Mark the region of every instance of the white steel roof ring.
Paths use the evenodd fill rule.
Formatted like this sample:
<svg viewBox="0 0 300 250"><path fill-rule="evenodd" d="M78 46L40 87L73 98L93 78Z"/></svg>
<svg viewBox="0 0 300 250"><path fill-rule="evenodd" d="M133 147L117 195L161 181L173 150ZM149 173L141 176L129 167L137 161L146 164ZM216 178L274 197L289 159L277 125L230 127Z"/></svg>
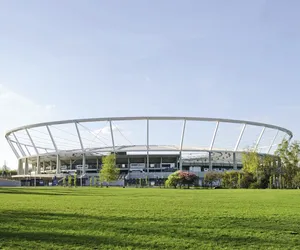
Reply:
<svg viewBox="0 0 300 250"><path fill-rule="evenodd" d="M165 152L169 151L188 152L242 152L238 147L243 135L245 129L248 125L263 128L256 142L256 147L257 147L266 128L287 134L289 141L293 136L291 131L279 126L268 124L250 121L228 119L199 117L180 117L158 116L136 116L134 117L115 117L95 118L83 119L65 120L33 124L19 127L8 131L5 136L13 150L14 150L12 143L26 147L34 147L37 149L46 150L46 152L40 152L39 155L50 156L54 154L66 154L70 155L73 153L85 152L91 155L99 153L112 152L145 152L148 150L154 152ZM143 121L182 121L183 123L182 134L178 141L178 145L153 145L149 144L139 145L114 145L114 141L111 122L118 121ZM101 122L105 122L105 121L110 123L110 129L112 138L112 145L97 147L89 147L83 148L83 147L77 125L81 123ZM213 122L217 124L212 140L211 145L207 147L189 146L183 145L184 134L185 130L185 125L186 121ZM76 127L79 140L81 147L67 150L58 149L55 143L55 139L48 126L55 125L61 125L63 124L72 124ZM214 140L220 123L239 124L243 126L235 147L231 149L216 149L214 146ZM50 137L49 141L54 147L55 149L38 145L35 146L33 142L29 143L28 141L21 143L11 135L15 135L16 132L21 131L28 132L29 129L37 128L41 128L43 127L47 129ZM269 149L274 146L274 139L269 147ZM33 157L35 156L30 154L24 157ZM57 151L47 153L48 150Z"/></svg>
<svg viewBox="0 0 300 250"><path fill-rule="evenodd" d="M58 125L72 123L98 122L103 121L117 121L150 120L176 120L197 121L218 122L225 123L229 123L244 124L249 125L269 128L273 129L277 129L288 134L292 139L293 135L291 131L279 126L268 124L250 121L219 118L196 117L179 117L159 116L138 116L134 117L118 117L96 118L79 119L69 120L65 120L49 122L32 124L19 127L11 130L6 133L6 137L12 133L20 130L53 125Z"/></svg>

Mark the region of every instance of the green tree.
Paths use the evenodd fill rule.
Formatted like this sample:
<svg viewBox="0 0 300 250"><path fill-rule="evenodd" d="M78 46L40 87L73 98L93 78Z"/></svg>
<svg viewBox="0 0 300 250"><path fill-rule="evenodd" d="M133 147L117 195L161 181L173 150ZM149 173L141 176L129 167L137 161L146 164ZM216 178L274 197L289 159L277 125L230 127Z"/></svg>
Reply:
<svg viewBox="0 0 300 250"><path fill-rule="evenodd" d="M272 188L273 184L272 176L276 174L278 174L278 166L276 163L276 157L269 155L265 155L261 157L261 162L257 170L257 174L256 179L257 177L257 182L260 188Z"/></svg>
<svg viewBox="0 0 300 250"><path fill-rule="evenodd" d="M242 181L241 179L241 186L245 186L249 187L251 183L248 183L248 181L257 182L256 187L264 188L271 187L270 184L270 179L273 175L278 174L278 166L276 163L276 155L275 157L270 155L260 155L255 151L249 151L243 153L242 157L243 171L246 175L244 180Z"/></svg>
<svg viewBox="0 0 300 250"><path fill-rule="evenodd" d="M240 172L240 183L239 187L242 188L249 188L252 183L256 182L256 181L253 174L251 173L246 172L242 172L241 174Z"/></svg>
<svg viewBox="0 0 300 250"><path fill-rule="evenodd" d="M260 158L257 152L250 150L252 151L244 152L242 155L242 159L243 171L249 173L250 173L256 176L257 174L258 169L260 164Z"/></svg>
<svg viewBox="0 0 300 250"><path fill-rule="evenodd" d="M66 187L66 177L63 177L63 186Z"/></svg>
<svg viewBox="0 0 300 250"><path fill-rule="evenodd" d="M294 176L293 180L293 184L294 188L300 188L300 172L299 172Z"/></svg>
<svg viewBox="0 0 300 250"><path fill-rule="evenodd" d="M168 176L168 178L165 183L167 187L172 187L177 188L178 184L179 186L181 181L180 174L179 176L180 171L177 171L173 173Z"/></svg>
<svg viewBox="0 0 300 250"><path fill-rule="evenodd" d="M115 154L111 154L102 158L102 162L103 162L102 168L99 174L100 175L99 177L101 182L111 182L117 180L120 171L117 167L116 169L116 158Z"/></svg>
<svg viewBox="0 0 300 250"><path fill-rule="evenodd" d="M77 173L75 171L74 176L74 187L77 187Z"/></svg>
<svg viewBox="0 0 300 250"><path fill-rule="evenodd" d="M72 185L72 177L70 176L68 176L68 186L71 187Z"/></svg>
<svg viewBox="0 0 300 250"><path fill-rule="evenodd" d="M238 171L228 171L224 173L222 181L224 187L227 188L238 188L239 186L239 176L240 172Z"/></svg>
<svg viewBox="0 0 300 250"><path fill-rule="evenodd" d="M283 178L280 179L284 180L284 183L280 183L282 187L292 188L293 186L293 179L297 174L299 171L299 160L300 146L299 142L296 141L289 144L289 141L284 139L280 145L279 144L278 148L275 153L279 158L280 160L280 171Z"/></svg>
<svg viewBox="0 0 300 250"><path fill-rule="evenodd" d="M11 170L10 173L12 175L17 175L17 170Z"/></svg>
<svg viewBox="0 0 300 250"><path fill-rule="evenodd" d="M210 186L212 187L213 183L217 183L216 182L220 184L221 182L222 176L223 178L223 173L215 172L217 171L209 171L211 172L206 172L204 178L204 182Z"/></svg>

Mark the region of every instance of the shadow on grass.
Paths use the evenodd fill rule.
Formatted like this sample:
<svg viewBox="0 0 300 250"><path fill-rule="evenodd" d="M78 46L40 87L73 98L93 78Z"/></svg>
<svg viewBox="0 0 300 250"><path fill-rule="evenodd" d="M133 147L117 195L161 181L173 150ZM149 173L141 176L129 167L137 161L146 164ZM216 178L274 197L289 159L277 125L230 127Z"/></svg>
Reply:
<svg viewBox="0 0 300 250"><path fill-rule="evenodd" d="M287 230L293 221L274 221L274 223L264 219L260 219L227 217L226 220L229 224L224 226L225 221L220 220L218 223L211 224L203 218L203 221L199 220L195 222L191 219L177 218L173 220L163 217L155 216L155 218L146 217L140 218L122 216L94 215L32 211L6 211L0 214L0 238L2 242L8 240L16 240L21 242L28 241L40 242L44 244L54 244L54 246L69 247L81 246L89 249L91 248L98 249L102 247L112 248L117 247L130 247L134 249L199 249L202 245L213 246L232 247L238 249L243 247L262 246L273 246L286 248L291 247L295 247L300 244L300 240L293 238L299 236L288 235L288 238L293 240L288 242L284 239L279 238L275 239L254 235L254 232L267 234L270 228L276 229L282 223L277 232L279 236L283 230ZM18 230L11 230L8 228L14 228L18 225Z"/></svg>

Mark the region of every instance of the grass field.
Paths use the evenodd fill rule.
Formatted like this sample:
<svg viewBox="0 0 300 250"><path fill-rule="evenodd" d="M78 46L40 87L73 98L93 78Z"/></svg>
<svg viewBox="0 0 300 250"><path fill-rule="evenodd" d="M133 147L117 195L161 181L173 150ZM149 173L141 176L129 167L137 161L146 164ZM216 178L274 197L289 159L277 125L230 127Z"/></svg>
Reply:
<svg viewBox="0 0 300 250"><path fill-rule="evenodd" d="M0 188L0 249L300 249L300 190L191 190L108 188L55 188Z"/></svg>

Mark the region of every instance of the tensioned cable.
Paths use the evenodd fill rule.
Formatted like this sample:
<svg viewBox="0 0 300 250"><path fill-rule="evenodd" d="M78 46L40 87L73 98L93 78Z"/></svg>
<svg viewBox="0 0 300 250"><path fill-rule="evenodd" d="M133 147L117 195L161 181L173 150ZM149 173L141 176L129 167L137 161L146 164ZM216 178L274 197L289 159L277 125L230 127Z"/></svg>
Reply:
<svg viewBox="0 0 300 250"><path fill-rule="evenodd" d="M64 142L60 142L56 141L56 144L58 148L74 148L74 147L78 148L80 146L77 144L68 143ZM34 137L34 142L38 142L38 144L34 146L39 147L49 147L53 150L55 150L52 143L45 142L37 140ZM28 143L33 147L30 140L27 138L23 138L23 139L27 140L27 142L25 141L20 142L21 145L24 145ZM47 140L45 138L41 138L39 139L43 139ZM22 137L20 137L18 138L22 138Z"/></svg>
<svg viewBox="0 0 300 250"><path fill-rule="evenodd" d="M76 137L77 139L78 137L79 136L72 133L66 131L57 127L53 126L50 126L56 129L71 135ZM92 140L82 137L80 138L88 141L92 141L93 142Z"/></svg>
<svg viewBox="0 0 300 250"><path fill-rule="evenodd" d="M99 130L95 135L93 132L94 137L95 136L92 141L92 142L89 146L90 149L93 144L94 142L95 144L95 137L99 135L106 126L108 122L109 121L106 121L105 126L103 128L99 129ZM110 147L110 145L106 145L109 147ZM106 139L108 138L102 137Z"/></svg>
<svg viewBox="0 0 300 250"><path fill-rule="evenodd" d="M79 141L78 142L73 140L68 139L60 137L55 135L54 137L57 142L61 144L63 144L63 143L58 141L57 139L62 139L60 140L68 141L76 143L76 147L80 146L78 145ZM67 133L65 134L69 134L77 138L78 138L78 136L64 130L53 126L50 126L58 130L62 130L60 131ZM48 136L49 136L49 134L45 132L39 131L35 129L30 129L32 130L42 134L44 134ZM85 138L81 137L81 138L86 140L91 141L90 139ZM75 146L73 144L65 143L64 141L65 144L71 145ZM42 139L49 140L45 138L44 138Z"/></svg>
<svg viewBox="0 0 300 250"><path fill-rule="evenodd" d="M55 135L54 137L56 140L59 139L66 141L68 141L76 143L77 146L78 146L77 144L80 142L76 141L65 138L60 137ZM30 129L37 132L43 134L47 135L49 138L49 133L44 132L33 129ZM42 139L48 140L50 139L44 138ZM38 138L39 137L35 136L36 137ZM77 135L76 137L78 137Z"/></svg>
<svg viewBox="0 0 300 250"><path fill-rule="evenodd" d="M124 139L128 141L131 145L135 145L126 137L125 136L120 130L118 127L119 126L117 126L113 123L115 126L115 127L123 137Z"/></svg>
<svg viewBox="0 0 300 250"><path fill-rule="evenodd" d="M31 135L32 139L37 142L44 143L45 145L45 142L43 142L46 141L51 145L53 145L52 142L49 142L49 139L36 136L37 135ZM54 139L59 138L60 140L64 140L64 142L59 142L59 140L56 140L56 142L61 143L67 144L75 146L75 145L78 146L79 146L78 142L75 141L62 138L57 137ZM21 137L19 135L18 139L19 138L25 139L30 141L28 142L31 142L29 138ZM42 141L37 140L34 138L37 138L44 141ZM74 144L72 143L67 143L70 142L74 142ZM68 142L65 142L66 141Z"/></svg>
<svg viewBox="0 0 300 250"><path fill-rule="evenodd" d="M94 138L96 138L100 141L107 146L110 146L105 142L104 142L99 138L96 136L95 135L90 129L79 123L77 123L81 126L94 136ZM107 140L107 138L104 138L103 136L103 138ZM92 139L91 141L94 143L94 142Z"/></svg>

